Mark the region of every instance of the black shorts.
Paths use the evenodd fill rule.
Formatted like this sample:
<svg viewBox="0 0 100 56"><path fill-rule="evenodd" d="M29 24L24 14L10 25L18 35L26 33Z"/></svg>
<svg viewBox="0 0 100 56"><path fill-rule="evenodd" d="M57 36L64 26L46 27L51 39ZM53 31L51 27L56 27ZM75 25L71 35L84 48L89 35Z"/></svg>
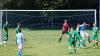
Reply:
<svg viewBox="0 0 100 56"><path fill-rule="evenodd" d="M80 32L77 33L80 34Z"/></svg>
<svg viewBox="0 0 100 56"><path fill-rule="evenodd" d="M71 40L69 42L69 46L74 46L75 47L76 46L76 42Z"/></svg>
<svg viewBox="0 0 100 56"><path fill-rule="evenodd" d="M63 30L62 34L68 34L68 32L64 32Z"/></svg>
<svg viewBox="0 0 100 56"><path fill-rule="evenodd" d="M76 42L74 41L72 41L73 46L76 46Z"/></svg>

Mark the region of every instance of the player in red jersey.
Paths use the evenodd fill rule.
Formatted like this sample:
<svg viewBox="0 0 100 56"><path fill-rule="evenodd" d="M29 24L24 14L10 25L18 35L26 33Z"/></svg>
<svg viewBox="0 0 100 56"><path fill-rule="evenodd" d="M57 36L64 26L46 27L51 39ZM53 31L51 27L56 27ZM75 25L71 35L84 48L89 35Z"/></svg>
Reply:
<svg viewBox="0 0 100 56"><path fill-rule="evenodd" d="M64 34L67 34L68 34L69 28L68 24L66 19L65 19L63 24L61 37L60 37L58 42L61 42L61 40ZM67 36L68 36L69 35L67 35Z"/></svg>

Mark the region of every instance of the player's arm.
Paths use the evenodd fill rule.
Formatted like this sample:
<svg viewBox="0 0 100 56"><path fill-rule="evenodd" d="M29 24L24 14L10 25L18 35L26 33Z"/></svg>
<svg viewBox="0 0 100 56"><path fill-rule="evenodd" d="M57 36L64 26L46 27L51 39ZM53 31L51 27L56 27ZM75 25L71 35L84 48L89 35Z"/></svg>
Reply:
<svg viewBox="0 0 100 56"><path fill-rule="evenodd" d="M90 24L86 24L86 26L90 26Z"/></svg>
<svg viewBox="0 0 100 56"><path fill-rule="evenodd" d="M24 38L23 39L26 43L26 39Z"/></svg>
<svg viewBox="0 0 100 56"><path fill-rule="evenodd" d="M22 33L22 37L24 41L25 43L26 41L26 40L23 36L23 35Z"/></svg>
<svg viewBox="0 0 100 56"><path fill-rule="evenodd" d="M15 41L17 45L17 36L15 40Z"/></svg>
<svg viewBox="0 0 100 56"><path fill-rule="evenodd" d="M70 27L68 25L68 33L70 31Z"/></svg>
<svg viewBox="0 0 100 56"><path fill-rule="evenodd" d="M64 26L63 24L62 31L66 30L64 28Z"/></svg>

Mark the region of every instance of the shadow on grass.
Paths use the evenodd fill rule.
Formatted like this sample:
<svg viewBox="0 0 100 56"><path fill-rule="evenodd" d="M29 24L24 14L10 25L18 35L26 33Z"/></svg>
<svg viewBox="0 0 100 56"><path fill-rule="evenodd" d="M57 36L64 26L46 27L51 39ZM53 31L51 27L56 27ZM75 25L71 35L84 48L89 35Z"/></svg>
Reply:
<svg viewBox="0 0 100 56"><path fill-rule="evenodd" d="M25 56L37 56L37 54L30 55L26 54L28 55L22 55Z"/></svg>
<svg viewBox="0 0 100 56"><path fill-rule="evenodd" d="M31 55L22 55L25 56L33 56Z"/></svg>
<svg viewBox="0 0 100 56"><path fill-rule="evenodd" d="M100 47L94 47L96 48L90 47L87 47L83 48L79 48L82 49L100 49Z"/></svg>

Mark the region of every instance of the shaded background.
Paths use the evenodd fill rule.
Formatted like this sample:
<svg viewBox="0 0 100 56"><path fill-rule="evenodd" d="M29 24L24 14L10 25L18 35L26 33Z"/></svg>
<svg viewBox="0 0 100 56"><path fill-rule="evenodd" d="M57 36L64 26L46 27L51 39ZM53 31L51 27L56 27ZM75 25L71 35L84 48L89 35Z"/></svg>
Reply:
<svg viewBox="0 0 100 56"><path fill-rule="evenodd" d="M26 9L31 10L29 9L35 10L33 9L40 10L46 9L44 10L49 9L47 10L52 9L98 9L99 0L0 0L0 5L1 9Z"/></svg>
<svg viewBox="0 0 100 56"><path fill-rule="evenodd" d="M65 10L74 9L72 10L77 9L96 9L97 11L97 23L99 27L99 0L0 0L0 8L3 9L9 9L20 10L24 10L22 9L27 10Z"/></svg>

